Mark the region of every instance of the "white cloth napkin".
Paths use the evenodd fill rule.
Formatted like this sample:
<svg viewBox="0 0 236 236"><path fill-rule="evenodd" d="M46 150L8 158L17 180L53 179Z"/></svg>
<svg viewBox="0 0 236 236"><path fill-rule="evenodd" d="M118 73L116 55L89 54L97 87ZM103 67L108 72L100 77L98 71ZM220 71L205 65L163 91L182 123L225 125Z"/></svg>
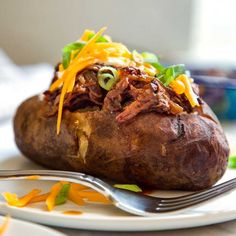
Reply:
<svg viewBox="0 0 236 236"><path fill-rule="evenodd" d="M5 119L10 118L14 115L16 109L21 102L32 95L37 94L47 89L53 75L53 67L50 65L45 63L33 65L23 66L21 67L14 64L4 52L4 51L0 49L0 121Z"/></svg>

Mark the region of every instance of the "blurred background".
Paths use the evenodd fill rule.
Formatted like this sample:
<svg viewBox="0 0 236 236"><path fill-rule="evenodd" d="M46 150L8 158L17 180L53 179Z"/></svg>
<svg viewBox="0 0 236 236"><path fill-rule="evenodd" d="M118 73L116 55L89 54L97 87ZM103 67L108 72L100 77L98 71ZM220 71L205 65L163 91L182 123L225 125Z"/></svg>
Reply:
<svg viewBox="0 0 236 236"><path fill-rule="evenodd" d="M171 62L175 61L189 63L215 63L229 66L236 63L236 19L235 15L236 1L232 0L124 0L113 1L115 0L70 0L66 1L62 0L49 0L45 1L37 0L1 0L0 15L0 26L1 30L0 39L0 45L17 64L29 64L42 62L57 63L61 55L60 49L67 43L76 40L81 34L85 28L89 28L97 30L103 26L108 26L107 33L111 35L114 40L124 42L129 48L158 52L164 59Z"/></svg>
<svg viewBox="0 0 236 236"><path fill-rule="evenodd" d="M67 1L59 0L49 0L45 1L39 0L0 0L0 84L1 88L0 97L1 101L9 100L0 105L0 120L12 115L19 102L29 96L47 88L51 78L53 67L61 58L61 50L65 44L77 40L85 28L97 30L103 26L108 26L107 34L111 35L114 41L123 42L131 49L154 52L159 55L163 63L184 63L191 72L197 83L201 84L201 90L202 94L217 113L220 119L236 119L236 110L235 105L236 97L235 86L236 70L236 18L235 14L236 4L235 0L126 0L71 0ZM9 96L14 90L14 96Z"/></svg>

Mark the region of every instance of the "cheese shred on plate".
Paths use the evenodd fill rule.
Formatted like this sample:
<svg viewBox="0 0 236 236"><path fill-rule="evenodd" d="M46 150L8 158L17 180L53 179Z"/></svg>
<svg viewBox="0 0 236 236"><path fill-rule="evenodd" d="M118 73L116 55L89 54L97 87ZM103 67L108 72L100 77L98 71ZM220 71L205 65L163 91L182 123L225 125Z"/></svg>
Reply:
<svg viewBox="0 0 236 236"><path fill-rule="evenodd" d="M44 203L48 211L52 211L57 205L61 205L65 203L69 200L79 206L83 206L88 202L110 204L110 200L101 194L88 187L78 184L62 181L58 182L51 187L50 191L45 193L41 194L41 190L37 189L33 189L28 193L21 197L14 193L7 192L3 192L2 195L5 199L8 204L15 207L24 207L34 203Z"/></svg>

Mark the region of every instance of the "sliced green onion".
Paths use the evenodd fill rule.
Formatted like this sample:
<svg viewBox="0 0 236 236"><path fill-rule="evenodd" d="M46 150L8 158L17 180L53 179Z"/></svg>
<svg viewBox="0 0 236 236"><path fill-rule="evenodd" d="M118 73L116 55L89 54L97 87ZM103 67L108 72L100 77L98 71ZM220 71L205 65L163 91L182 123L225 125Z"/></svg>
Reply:
<svg viewBox="0 0 236 236"><path fill-rule="evenodd" d="M166 68L160 73L155 77L160 80L165 86L168 86L174 79L180 75L185 73L185 65L183 64L179 64L177 65L173 65Z"/></svg>
<svg viewBox="0 0 236 236"><path fill-rule="evenodd" d="M229 168L236 168L236 155L232 156L230 156L229 159L229 163L228 164Z"/></svg>
<svg viewBox="0 0 236 236"><path fill-rule="evenodd" d="M165 78L164 85L168 86L166 85L169 85L175 78L175 72L174 67L170 66L172 67L167 68L166 70L164 80Z"/></svg>
<svg viewBox="0 0 236 236"><path fill-rule="evenodd" d="M112 67L108 66L103 66L98 72L98 82L100 86L104 89L108 91L114 86L118 79L118 73L116 69Z"/></svg>
<svg viewBox="0 0 236 236"><path fill-rule="evenodd" d="M183 64L176 64L178 65L173 65L169 67L172 68L173 68L175 75L175 77L181 74L184 74L186 70L185 67L185 65Z"/></svg>
<svg viewBox="0 0 236 236"><path fill-rule="evenodd" d="M142 190L139 186L132 184L115 184L114 187L117 188L131 191L136 192L142 192Z"/></svg>
<svg viewBox="0 0 236 236"><path fill-rule="evenodd" d="M133 50L132 53L132 59L137 63L142 64L144 60L143 59L142 55L135 50Z"/></svg>
<svg viewBox="0 0 236 236"><path fill-rule="evenodd" d="M160 74L162 72L166 69L165 68L161 63L157 62L153 63L150 64L157 69L157 72L158 70Z"/></svg>
<svg viewBox="0 0 236 236"><path fill-rule="evenodd" d="M65 69L69 66L71 58L71 52L69 51L65 51L64 53L63 51L62 62L63 68Z"/></svg>
<svg viewBox="0 0 236 236"><path fill-rule="evenodd" d="M159 71L159 73L163 71L166 68L158 61L158 57L155 54L147 52L144 52L141 54L145 63L149 63L150 64L154 67Z"/></svg>
<svg viewBox="0 0 236 236"><path fill-rule="evenodd" d="M104 36L100 36L97 40L96 42L109 42ZM90 40L95 34L94 33L90 33L88 36L88 40Z"/></svg>
<svg viewBox="0 0 236 236"><path fill-rule="evenodd" d="M70 187L70 186L69 182L68 184L63 184L63 185L55 200L55 205L59 205L64 204L67 200L68 195Z"/></svg>
<svg viewBox="0 0 236 236"><path fill-rule="evenodd" d="M141 54L144 60L144 62L152 64L153 63L157 63L158 61L158 59L156 55L152 53L146 52L142 52Z"/></svg>
<svg viewBox="0 0 236 236"><path fill-rule="evenodd" d="M72 51L78 51L75 53L79 54L77 53L84 47L85 43L83 42L73 42L75 43L71 43L65 46L63 49L62 62L64 70L65 69L69 66L71 58L71 55Z"/></svg>

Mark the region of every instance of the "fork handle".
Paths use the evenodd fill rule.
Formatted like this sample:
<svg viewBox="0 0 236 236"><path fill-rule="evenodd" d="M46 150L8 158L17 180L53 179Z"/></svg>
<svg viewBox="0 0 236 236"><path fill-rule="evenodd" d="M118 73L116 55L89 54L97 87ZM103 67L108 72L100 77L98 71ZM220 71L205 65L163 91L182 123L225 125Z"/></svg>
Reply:
<svg viewBox="0 0 236 236"><path fill-rule="evenodd" d="M75 172L64 171L48 170L0 170L0 180L14 180L31 179L28 177L37 175L39 180L61 181L67 181L75 183L82 184L91 188L99 192L108 197L109 197L113 189L113 187L102 180L86 174Z"/></svg>

